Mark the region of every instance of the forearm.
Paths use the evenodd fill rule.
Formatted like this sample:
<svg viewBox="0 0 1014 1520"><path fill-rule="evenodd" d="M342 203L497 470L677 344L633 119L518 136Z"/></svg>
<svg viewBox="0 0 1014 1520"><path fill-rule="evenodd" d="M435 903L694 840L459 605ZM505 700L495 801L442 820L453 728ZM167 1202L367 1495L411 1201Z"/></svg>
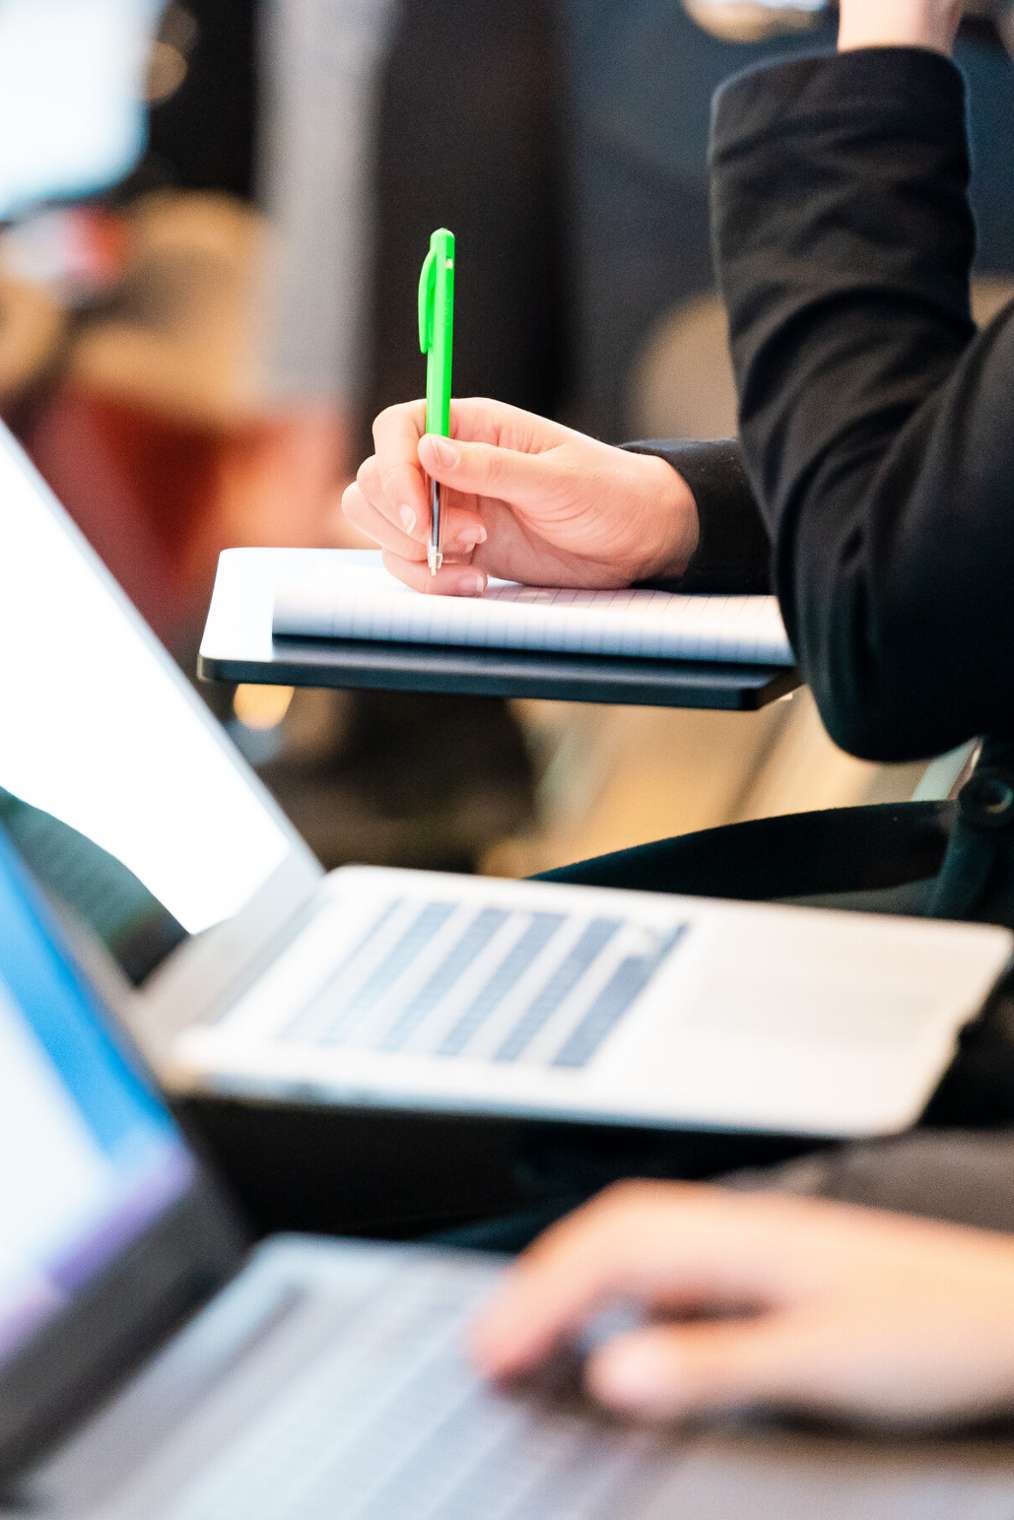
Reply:
<svg viewBox="0 0 1014 1520"><path fill-rule="evenodd" d="M718 441L699 444L652 442L627 446L642 452L657 452L687 479L697 503L700 530L697 550L680 584L691 590L752 592L770 589L770 542L746 474L738 444ZM960 7L951 0L845 0L841 7L839 47L843 51L874 46L918 45L944 53L951 50Z"/></svg>

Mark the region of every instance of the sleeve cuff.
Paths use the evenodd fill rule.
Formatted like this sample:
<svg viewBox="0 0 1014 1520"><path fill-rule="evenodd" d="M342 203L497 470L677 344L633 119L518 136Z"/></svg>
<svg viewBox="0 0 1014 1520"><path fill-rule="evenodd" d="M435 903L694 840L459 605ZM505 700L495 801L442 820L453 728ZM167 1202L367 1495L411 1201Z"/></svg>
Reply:
<svg viewBox="0 0 1014 1520"><path fill-rule="evenodd" d="M700 532L698 547L684 575L675 581L654 581L649 584L689 592L768 593L771 588L769 539L755 502L736 440L664 442L655 439L624 444L629 451L663 458L687 481L697 503Z"/></svg>
<svg viewBox="0 0 1014 1520"><path fill-rule="evenodd" d="M953 61L929 49L912 47L873 47L849 52L802 56L778 63L754 65L730 79L716 93L713 111L713 143L718 150L727 142L743 144L789 125L803 132L830 118L864 120L857 114L875 106L873 118L876 130L882 133L888 120L897 117L907 133L950 145L954 137L954 112L964 115L966 95L963 76Z"/></svg>

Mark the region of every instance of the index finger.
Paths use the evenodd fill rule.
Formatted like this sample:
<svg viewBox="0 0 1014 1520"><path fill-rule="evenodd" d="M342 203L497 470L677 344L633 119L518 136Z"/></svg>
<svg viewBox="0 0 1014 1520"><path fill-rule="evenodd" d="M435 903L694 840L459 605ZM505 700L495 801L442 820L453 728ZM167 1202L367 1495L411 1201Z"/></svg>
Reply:
<svg viewBox="0 0 1014 1520"><path fill-rule="evenodd" d="M428 483L418 459L419 442L425 430L426 402L419 400L388 407L377 416L372 427L379 480L394 523L400 521L402 508L408 507L414 514L421 534L428 532L430 513Z"/></svg>
<svg viewBox="0 0 1014 1520"><path fill-rule="evenodd" d="M472 1347L483 1369L492 1376L512 1375L535 1366L562 1337L572 1334L596 1311L621 1296L666 1309L768 1307L784 1298L785 1202L759 1196L739 1197L722 1189L689 1185L640 1183L613 1187L545 1233L521 1258L473 1329Z"/></svg>

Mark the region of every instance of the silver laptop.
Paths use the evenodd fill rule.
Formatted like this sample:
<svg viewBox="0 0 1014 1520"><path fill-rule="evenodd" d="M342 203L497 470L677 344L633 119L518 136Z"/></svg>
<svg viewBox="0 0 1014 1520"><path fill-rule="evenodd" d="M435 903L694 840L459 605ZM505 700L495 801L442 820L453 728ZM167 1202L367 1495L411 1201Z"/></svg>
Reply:
<svg viewBox="0 0 1014 1520"><path fill-rule="evenodd" d="M610 1424L574 1404L574 1368L561 1362L523 1393L498 1392L481 1384L466 1362L464 1331L500 1269L495 1259L417 1249L276 1238L250 1253L229 1212L63 942L40 897L0 829L0 1517L52 1520L179 1520L425 1520L655 1516L686 1460L686 1442Z"/></svg>
<svg viewBox="0 0 1014 1520"><path fill-rule="evenodd" d="M996 928L356 867L325 875L7 434L0 434L0 669L0 816L36 872L97 928L133 980L132 1027L163 1081L176 1089L403 1109L827 1136L869 1135L899 1130L914 1121L953 1054L958 1031L977 1012L1010 957L1012 936Z"/></svg>

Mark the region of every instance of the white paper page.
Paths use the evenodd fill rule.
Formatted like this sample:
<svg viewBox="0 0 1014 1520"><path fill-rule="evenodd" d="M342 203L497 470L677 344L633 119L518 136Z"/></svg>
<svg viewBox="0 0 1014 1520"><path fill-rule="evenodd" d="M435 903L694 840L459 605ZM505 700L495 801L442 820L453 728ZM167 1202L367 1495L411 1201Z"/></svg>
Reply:
<svg viewBox="0 0 1014 1520"><path fill-rule="evenodd" d="M774 596L684 595L661 590L625 589L610 591L538 588L493 579L484 598L435 597L415 592L395 581L384 569L378 552L346 550L270 550L276 561L273 627L275 634L586 654L792 666L795 661Z"/></svg>

